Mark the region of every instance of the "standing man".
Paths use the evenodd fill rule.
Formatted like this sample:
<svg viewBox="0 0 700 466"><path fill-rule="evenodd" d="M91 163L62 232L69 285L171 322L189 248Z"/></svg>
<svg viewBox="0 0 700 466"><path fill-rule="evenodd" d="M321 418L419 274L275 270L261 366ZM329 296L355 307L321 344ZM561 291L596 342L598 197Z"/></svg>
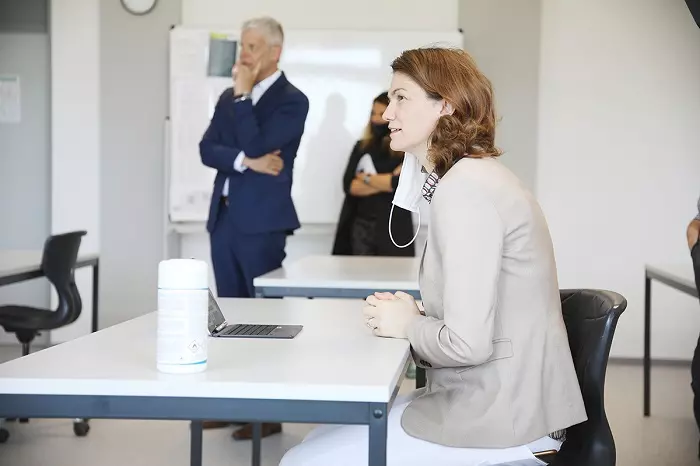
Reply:
<svg viewBox="0 0 700 466"><path fill-rule="evenodd" d="M700 291L700 245L699 241L700 227L700 198L698 201L698 212L695 218L689 224L687 230L687 239L693 264L695 281L699 293ZM700 429L700 337L696 346L691 366L691 385L694 395L693 409L697 425ZM700 457L700 444L698 456Z"/></svg>
<svg viewBox="0 0 700 466"><path fill-rule="evenodd" d="M285 256L286 235L300 226L291 197L293 164L303 132L308 109L308 98L290 83L278 67L283 41L282 26L272 18L264 17L246 21L242 27L240 56L233 69L233 87L224 91L220 97L210 124L200 143L201 162L218 171L214 185L207 227L210 234L212 257L218 297L253 297L253 278L280 266Z"/></svg>
<svg viewBox="0 0 700 466"><path fill-rule="evenodd" d="M211 243L211 252L218 297L254 297L253 278L280 267L285 256L286 236L300 226L291 196L293 166L304 128L309 106L307 97L289 82L278 66L283 46L283 29L277 21L267 16L246 21L242 26L239 58L232 71L233 87L224 91L220 97L209 126L200 143L200 153L203 164L217 170L207 225ZM263 435L279 432L281 424L264 424ZM251 429L249 425L234 434L234 438L250 438Z"/></svg>

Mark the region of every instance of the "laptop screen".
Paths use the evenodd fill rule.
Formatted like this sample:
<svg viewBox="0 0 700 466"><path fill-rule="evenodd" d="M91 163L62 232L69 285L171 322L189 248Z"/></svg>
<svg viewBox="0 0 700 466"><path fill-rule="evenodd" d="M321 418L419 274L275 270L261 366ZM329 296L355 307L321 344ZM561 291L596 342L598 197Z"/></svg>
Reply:
<svg viewBox="0 0 700 466"><path fill-rule="evenodd" d="M216 301L210 288L209 290L208 311L208 326L210 333L213 333L215 329L225 322L225 318Z"/></svg>

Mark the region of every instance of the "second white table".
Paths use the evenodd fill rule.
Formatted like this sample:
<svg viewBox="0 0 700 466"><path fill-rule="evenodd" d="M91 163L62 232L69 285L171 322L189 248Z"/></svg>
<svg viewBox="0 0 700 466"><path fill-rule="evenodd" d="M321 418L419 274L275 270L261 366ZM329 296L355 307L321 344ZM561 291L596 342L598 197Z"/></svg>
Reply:
<svg viewBox="0 0 700 466"><path fill-rule="evenodd" d="M317 298L322 297L363 299L374 292L381 291L394 292L400 290L420 299L418 277L420 258L416 257L337 256L329 256L311 255L254 279L254 285L257 297L296 297Z"/></svg>

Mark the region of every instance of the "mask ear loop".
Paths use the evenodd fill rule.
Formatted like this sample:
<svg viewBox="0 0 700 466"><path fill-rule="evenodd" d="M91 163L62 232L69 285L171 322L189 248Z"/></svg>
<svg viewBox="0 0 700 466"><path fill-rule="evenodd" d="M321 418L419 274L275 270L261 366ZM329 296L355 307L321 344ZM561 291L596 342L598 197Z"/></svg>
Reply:
<svg viewBox="0 0 700 466"><path fill-rule="evenodd" d="M391 226L392 224L393 211L395 206L396 205L392 204L390 212L389 223L388 229L390 238L393 244L398 248L405 248L411 245L417 238L418 234L420 230L421 223L420 222L420 208L418 211L418 228L414 236L407 244L403 245L398 245L395 241L393 237L392 230Z"/></svg>

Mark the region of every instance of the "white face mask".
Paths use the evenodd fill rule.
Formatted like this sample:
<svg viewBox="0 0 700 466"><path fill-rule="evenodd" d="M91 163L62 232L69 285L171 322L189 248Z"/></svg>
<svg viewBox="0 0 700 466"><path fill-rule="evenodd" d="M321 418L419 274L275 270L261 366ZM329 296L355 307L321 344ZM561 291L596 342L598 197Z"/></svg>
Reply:
<svg viewBox="0 0 700 466"><path fill-rule="evenodd" d="M417 157L409 153L405 153L397 188L394 195L389 220L389 235L392 242L397 248L404 248L409 246L416 240L420 227L420 216L419 203L422 196L422 188L427 176L421 170L422 166ZM393 238L391 226L393 214L394 205L409 211L418 213L418 228L413 238L406 245L398 245Z"/></svg>

